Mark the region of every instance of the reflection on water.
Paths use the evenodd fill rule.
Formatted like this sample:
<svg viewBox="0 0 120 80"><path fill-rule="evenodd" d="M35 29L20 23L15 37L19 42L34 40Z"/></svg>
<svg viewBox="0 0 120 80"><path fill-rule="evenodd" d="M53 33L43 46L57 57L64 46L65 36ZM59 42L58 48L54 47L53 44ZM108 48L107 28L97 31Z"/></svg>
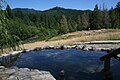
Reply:
<svg viewBox="0 0 120 80"><path fill-rule="evenodd" d="M66 80L102 80L102 77L100 72L103 68L103 62L100 61L99 58L104 55L105 55L105 52L99 51L82 51L73 49L70 49L66 50L45 50L34 52L25 53L21 54L19 59L12 65L15 66L22 68L26 68L25 67L33 69L46 70L51 72L56 79L58 78L58 75L61 70L64 70L65 72L65 76ZM112 60L112 68L115 74L112 74L116 77L118 77L118 73L117 75L116 72L119 73L118 71L120 71L119 68L120 63L119 63L114 60ZM116 80L120 80L120 77L119 79L117 78ZM117 64L117 68L116 66Z"/></svg>

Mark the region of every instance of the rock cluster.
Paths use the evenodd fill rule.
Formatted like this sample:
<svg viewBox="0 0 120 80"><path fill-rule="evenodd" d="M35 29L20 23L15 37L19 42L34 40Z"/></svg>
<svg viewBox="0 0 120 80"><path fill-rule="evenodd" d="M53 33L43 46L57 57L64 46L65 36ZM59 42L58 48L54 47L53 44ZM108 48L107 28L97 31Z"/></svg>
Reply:
<svg viewBox="0 0 120 80"><path fill-rule="evenodd" d="M82 44L80 45L73 45L71 46L67 45L69 46L64 45L58 46L51 46L39 47L32 49L28 50L24 50L24 52L37 51L43 50L47 50L54 49L54 50L58 49L62 50L67 49L77 49L87 51L111 51L115 49L119 48L120 45L116 45L102 44L93 44L95 45L91 44L87 44L87 45Z"/></svg>
<svg viewBox="0 0 120 80"><path fill-rule="evenodd" d="M35 70L26 68L17 68L15 67L10 69L3 67L6 66L10 66L8 65L12 63L20 56L18 55L24 51L13 51L15 52L11 52L8 54L2 54L0 57L0 80L57 80L49 73L51 72L44 71L40 71L36 69Z"/></svg>
<svg viewBox="0 0 120 80"><path fill-rule="evenodd" d="M1 66L0 69L0 76L2 79L3 80L57 80L49 73L51 72L44 71L40 71L36 69L32 70L34 69L23 68L19 68L15 67L9 69Z"/></svg>

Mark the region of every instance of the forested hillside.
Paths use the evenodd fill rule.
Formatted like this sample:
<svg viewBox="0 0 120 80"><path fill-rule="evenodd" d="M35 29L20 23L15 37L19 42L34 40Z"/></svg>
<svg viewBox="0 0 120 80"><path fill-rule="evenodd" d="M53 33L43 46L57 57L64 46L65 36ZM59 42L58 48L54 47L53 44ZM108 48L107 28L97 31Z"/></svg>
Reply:
<svg viewBox="0 0 120 80"><path fill-rule="evenodd" d="M21 8L11 9L9 5L7 5L6 10L4 10L0 9L0 49L3 50L1 49L8 47L12 47L13 49L17 48L15 46L20 44L21 41L24 41L30 39L36 39L36 38L40 40L47 40L52 37L59 35L64 34L71 32L85 30L103 29L107 29L109 28L113 29L120 28L120 3L119 1L113 9L113 7L109 10L105 7L99 8L97 4L95 6L94 10L80 10L66 9L59 7L55 7L48 10L43 11L31 9L26 9L28 8L23 9Z"/></svg>

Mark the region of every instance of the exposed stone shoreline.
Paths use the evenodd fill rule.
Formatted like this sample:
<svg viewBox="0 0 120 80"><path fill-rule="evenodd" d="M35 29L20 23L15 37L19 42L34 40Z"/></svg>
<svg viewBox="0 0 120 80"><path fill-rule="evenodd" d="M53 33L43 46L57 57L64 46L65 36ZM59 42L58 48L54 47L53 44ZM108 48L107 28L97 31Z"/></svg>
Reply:
<svg viewBox="0 0 120 80"><path fill-rule="evenodd" d="M54 50L61 49L59 50L70 49L75 49L87 51L111 51L120 47L120 44L119 43L120 41L115 42L91 42L93 43L89 42L79 42L75 43L72 45L64 45L54 46L50 46L38 47L30 49L26 49L19 51L9 52L9 54L2 54L0 57L0 75L3 75L1 76L0 77L4 78L1 80L57 80L49 73L51 72L44 71L40 71L35 69L35 70L30 69L26 68L14 68L10 69L2 67L7 65L6 64L8 65L8 63L12 63L14 61L18 58L20 53L35 51L45 50L56 49Z"/></svg>
<svg viewBox="0 0 120 80"><path fill-rule="evenodd" d="M38 47L30 49L25 49L20 51L16 51L10 52L7 54L2 54L0 57L0 66L3 65L1 66L6 66L2 64L6 63L10 63L16 60L20 53L35 51L46 50L55 49L53 50L61 49L59 50L70 49L75 49L87 51L111 51L116 49L120 47L120 44L118 44L120 41L111 41L113 42L109 41L111 42L107 41L109 42L105 42L101 41L103 42L79 42L75 43L72 45L64 45L54 46L50 46Z"/></svg>
<svg viewBox="0 0 120 80"><path fill-rule="evenodd" d="M0 57L0 80L56 80L49 71L40 71L36 69L32 70L34 69L23 68L19 68L15 67L11 68L6 68L3 66L9 66L10 65L19 58L19 54L25 51L13 51L15 52L11 52L8 54L2 54Z"/></svg>
<svg viewBox="0 0 120 80"><path fill-rule="evenodd" d="M120 40L112 40L114 41L108 40L110 41L98 41L84 42L76 42L72 44L74 45L64 45L50 46L51 45L47 46L39 47L23 50L27 52L32 51L37 51L47 49L69 49L73 48L74 49L87 50L87 51L91 50L95 51L96 50L111 50L116 49L120 47Z"/></svg>
<svg viewBox="0 0 120 80"><path fill-rule="evenodd" d="M9 69L2 66L0 66L0 80L2 79L3 80L56 80L51 74L50 72L46 71L40 71L36 69L32 70L34 69L22 68L16 68L18 67L9 68Z"/></svg>

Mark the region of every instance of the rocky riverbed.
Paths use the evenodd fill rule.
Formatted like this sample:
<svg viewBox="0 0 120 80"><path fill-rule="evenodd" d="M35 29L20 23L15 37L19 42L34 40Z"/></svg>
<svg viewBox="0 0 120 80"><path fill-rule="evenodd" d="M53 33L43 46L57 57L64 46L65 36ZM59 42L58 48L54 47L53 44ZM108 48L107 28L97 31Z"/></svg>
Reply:
<svg viewBox="0 0 120 80"><path fill-rule="evenodd" d="M40 71L36 69L32 70L34 69L23 68L19 68L15 67L9 68L10 69L3 67L5 66L0 66L0 80L56 80L51 74L50 72L46 71Z"/></svg>

